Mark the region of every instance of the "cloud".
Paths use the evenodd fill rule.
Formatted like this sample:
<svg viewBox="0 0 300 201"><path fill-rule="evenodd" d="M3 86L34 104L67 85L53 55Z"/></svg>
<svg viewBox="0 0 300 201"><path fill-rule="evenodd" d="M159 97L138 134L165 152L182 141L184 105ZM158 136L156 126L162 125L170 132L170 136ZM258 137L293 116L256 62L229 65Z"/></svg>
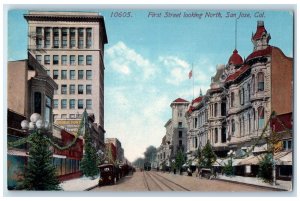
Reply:
<svg viewBox="0 0 300 201"><path fill-rule="evenodd" d="M107 55L109 61L108 66L112 68L115 72L125 75L128 75L138 73L142 73L144 79L148 79L154 75L156 71L155 67L149 60L144 58L141 54L137 53L134 49L129 48L124 42L120 41L114 45L107 50L106 53L106 57Z"/></svg>
<svg viewBox="0 0 300 201"><path fill-rule="evenodd" d="M167 71L167 75L166 82L173 85L177 85L177 86L183 82L188 79L188 74L190 70L190 65L185 61L174 56L168 56L162 57L161 55L158 60L163 66Z"/></svg>

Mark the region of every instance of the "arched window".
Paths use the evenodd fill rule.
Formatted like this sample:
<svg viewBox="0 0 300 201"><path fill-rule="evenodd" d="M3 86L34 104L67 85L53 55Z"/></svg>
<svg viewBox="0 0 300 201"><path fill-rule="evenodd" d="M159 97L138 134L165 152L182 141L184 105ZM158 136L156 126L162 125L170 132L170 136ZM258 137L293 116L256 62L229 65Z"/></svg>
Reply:
<svg viewBox="0 0 300 201"><path fill-rule="evenodd" d="M195 138L195 148L199 147L198 146L198 140L196 136Z"/></svg>
<svg viewBox="0 0 300 201"><path fill-rule="evenodd" d="M264 73L263 72L259 72L257 76L258 76L258 91L264 91Z"/></svg>
<svg viewBox="0 0 300 201"><path fill-rule="evenodd" d="M251 80L252 86L252 94L255 94L255 77L256 76L252 75L252 82Z"/></svg>
<svg viewBox="0 0 300 201"><path fill-rule="evenodd" d="M264 108L263 107L259 107L258 110L258 128L261 129L263 128L265 123L264 112Z"/></svg>
<svg viewBox="0 0 300 201"><path fill-rule="evenodd" d="M231 92L231 107L235 106L234 105L234 92Z"/></svg>
<svg viewBox="0 0 300 201"><path fill-rule="evenodd" d="M232 135L234 135L235 129L235 122L233 118L231 121L231 127Z"/></svg>

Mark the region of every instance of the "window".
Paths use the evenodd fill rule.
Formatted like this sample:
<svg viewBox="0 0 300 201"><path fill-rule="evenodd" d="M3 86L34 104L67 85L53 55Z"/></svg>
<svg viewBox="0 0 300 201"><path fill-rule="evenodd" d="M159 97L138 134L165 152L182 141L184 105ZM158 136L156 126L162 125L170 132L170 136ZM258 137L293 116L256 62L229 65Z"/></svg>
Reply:
<svg viewBox="0 0 300 201"><path fill-rule="evenodd" d="M250 135L251 131L251 120L249 112L248 114L248 132Z"/></svg>
<svg viewBox="0 0 300 201"><path fill-rule="evenodd" d="M255 94L255 77L256 76L252 75L252 81L251 79L252 85L252 94Z"/></svg>
<svg viewBox="0 0 300 201"><path fill-rule="evenodd" d="M235 106L234 105L234 92L231 92L231 107Z"/></svg>
<svg viewBox="0 0 300 201"><path fill-rule="evenodd" d="M42 59L42 55L36 55L36 59L41 65Z"/></svg>
<svg viewBox="0 0 300 201"><path fill-rule="evenodd" d="M50 76L50 70L47 70L47 75Z"/></svg>
<svg viewBox="0 0 300 201"><path fill-rule="evenodd" d="M70 31L70 47L73 48L76 46L76 37L75 39L76 32L75 28L71 28Z"/></svg>
<svg viewBox="0 0 300 201"><path fill-rule="evenodd" d="M58 79L59 75L58 74L58 70L53 70L53 79Z"/></svg>
<svg viewBox="0 0 300 201"><path fill-rule="evenodd" d="M78 55L78 65L84 65L84 55Z"/></svg>
<svg viewBox="0 0 300 201"><path fill-rule="evenodd" d="M247 86L248 100L249 103L250 101L250 93L251 95L250 88L250 83L248 83Z"/></svg>
<svg viewBox="0 0 300 201"><path fill-rule="evenodd" d="M67 107L67 100L66 99L62 99L61 102L61 109L66 109ZM63 118L63 117L62 116L62 118ZM65 116L65 118L66 118L66 117Z"/></svg>
<svg viewBox="0 0 300 201"><path fill-rule="evenodd" d="M86 85L86 94L92 94L92 85Z"/></svg>
<svg viewBox="0 0 300 201"><path fill-rule="evenodd" d="M234 135L235 129L235 122L233 118L231 121L231 127L232 135Z"/></svg>
<svg viewBox="0 0 300 201"><path fill-rule="evenodd" d="M62 42L61 46L64 48L68 47L67 46L67 39L68 29L67 28L63 28L62 31Z"/></svg>
<svg viewBox="0 0 300 201"><path fill-rule="evenodd" d="M178 111L178 117L182 117L182 111Z"/></svg>
<svg viewBox="0 0 300 201"><path fill-rule="evenodd" d="M75 94L75 86L76 85L72 84L70 86L70 94Z"/></svg>
<svg viewBox="0 0 300 201"><path fill-rule="evenodd" d="M36 47L38 48L42 48L42 36L43 38L42 33L42 28L40 27L36 27Z"/></svg>
<svg viewBox="0 0 300 201"><path fill-rule="evenodd" d="M75 65L77 63L75 62L76 58L75 55L70 55L70 65Z"/></svg>
<svg viewBox="0 0 300 201"><path fill-rule="evenodd" d="M34 113L38 113L41 114L42 106L42 97L40 92L34 92Z"/></svg>
<svg viewBox="0 0 300 201"><path fill-rule="evenodd" d="M196 137L194 137L194 141L195 145L194 143L194 148L197 148L198 146L198 138Z"/></svg>
<svg viewBox="0 0 300 201"><path fill-rule="evenodd" d="M53 100L53 105L54 109L57 109L58 107L58 100L56 99Z"/></svg>
<svg viewBox="0 0 300 201"><path fill-rule="evenodd" d="M78 109L83 109L83 99L79 99L78 102Z"/></svg>
<svg viewBox="0 0 300 201"><path fill-rule="evenodd" d="M261 129L263 128L265 123L264 120L264 108L263 107L259 107L258 110L258 128Z"/></svg>
<svg viewBox="0 0 300 201"><path fill-rule="evenodd" d="M241 105L244 105L244 94L245 92L243 87L241 90Z"/></svg>
<svg viewBox="0 0 300 201"><path fill-rule="evenodd" d="M292 148L292 140L284 140L283 143L283 149L286 150L291 150Z"/></svg>
<svg viewBox="0 0 300 201"><path fill-rule="evenodd" d="M181 138L182 138L182 131L178 131L178 137Z"/></svg>
<svg viewBox="0 0 300 201"><path fill-rule="evenodd" d="M57 55L53 55L53 65L58 65L59 63L59 56Z"/></svg>
<svg viewBox="0 0 300 201"><path fill-rule="evenodd" d="M179 140L179 146L182 146L182 140Z"/></svg>
<svg viewBox="0 0 300 201"><path fill-rule="evenodd" d="M53 31L53 47L55 48L59 48L59 29L58 28L54 28Z"/></svg>
<svg viewBox="0 0 300 201"><path fill-rule="evenodd" d="M92 55L87 55L86 58L86 65L92 65Z"/></svg>
<svg viewBox="0 0 300 201"><path fill-rule="evenodd" d="M255 131L256 118L256 113L254 108L252 114L253 112L253 128Z"/></svg>
<svg viewBox="0 0 300 201"><path fill-rule="evenodd" d="M67 79L67 70L62 70L61 73L61 79L64 80L62 79Z"/></svg>
<svg viewBox="0 0 300 201"><path fill-rule="evenodd" d="M86 108L88 109L92 109L92 100L91 99L87 99L86 102Z"/></svg>
<svg viewBox="0 0 300 201"><path fill-rule="evenodd" d="M89 48L92 46L92 28L87 28L86 31L86 47Z"/></svg>
<svg viewBox="0 0 300 201"><path fill-rule="evenodd" d="M194 128L197 128L197 122L198 124L197 120L199 119L195 118L194 119Z"/></svg>
<svg viewBox="0 0 300 201"><path fill-rule="evenodd" d="M69 104L69 108L71 109L75 109L75 99L70 99Z"/></svg>
<svg viewBox="0 0 300 201"><path fill-rule="evenodd" d="M51 118L52 104L52 99L50 97L46 96L45 98L46 100L45 105L45 109L44 120L49 123L51 122Z"/></svg>
<svg viewBox="0 0 300 201"><path fill-rule="evenodd" d="M83 38L84 34L84 29L83 28L79 28L78 31L78 48L83 48L84 44L84 36Z"/></svg>
<svg viewBox="0 0 300 201"><path fill-rule="evenodd" d="M261 71L259 74L258 72L258 91L264 91L264 75Z"/></svg>
<svg viewBox="0 0 300 201"><path fill-rule="evenodd" d="M215 128L215 143L218 143L218 128Z"/></svg>
<svg viewBox="0 0 300 201"><path fill-rule="evenodd" d="M61 85L61 94L67 94L67 85Z"/></svg>
<svg viewBox="0 0 300 201"><path fill-rule="evenodd" d="M75 80L75 70L70 70L70 78L71 80Z"/></svg>
<svg viewBox="0 0 300 201"><path fill-rule="evenodd" d="M44 64L48 65L49 63L50 65L50 55L45 55L44 58Z"/></svg>
<svg viewBox="0 0 300 201"><path fill-rule="evenodd" d="M62 65L67 65L67 55L62 55L61 57L62 61Z"/></svg>
<svg viewBox="0 0 300 201"><path fill-rule="evenodd" d="M83 70L79 70L78 73L78 79L84 79L84 71Z"/></svg>
<svg viewBox="0 0 300 201"><path fill-rule="evenodd" d="M178 128L182 128L183 127L182 122L178 122Z"/></svg>
<svg viewBox="0 0 300 201"><path fill-rule="evenodd" d="M91 70L87 70L86 73L86 79L88 80L92 80L92 71Z"/></svg>
<svg viewBox="0 0 300 201"><path fill-rule="evenodd" d="M83 94L83 85L78 85L78 94Z"/></svg>
<svg viewBox="0 0 300 201"><path fill-rule="evenodd" d="M50 34L51 36L50 32L50 28L45 28L45 32L44 43L45 48L49 48L50 46L50 41L51 39L50 36L51 38Z"/></svg>
<svg viewBox="0 0 300 201"><path fill-rule="evenodd" d="M226 103L224 100L221 104L221 114L222 116L226 116Z"/></svg>
<svg viewBox="0 0 300 201"><path fill-rule="evenodd" d="M56 120L58 119L58 115L57 114L53 114L53 119Z"/></svg>
<svg viewBox="0 0 300 201"><path fill-rule="evenodd" d="M75 119L76 118L76 114L71 114L69 115L70 119Z"/></svg>
<svg viewBox="0 0 300 201"><path fill-rule="evenodd" d="M67 114L62 114L61 117L61 119L66 119L67 118Z"/></svg>
<svg viewBox="0 0 300 201"><path fill-rule="evenodd" d="M214 105L214 117L217 117L218 115L218 104L216 102Z"/></svg>

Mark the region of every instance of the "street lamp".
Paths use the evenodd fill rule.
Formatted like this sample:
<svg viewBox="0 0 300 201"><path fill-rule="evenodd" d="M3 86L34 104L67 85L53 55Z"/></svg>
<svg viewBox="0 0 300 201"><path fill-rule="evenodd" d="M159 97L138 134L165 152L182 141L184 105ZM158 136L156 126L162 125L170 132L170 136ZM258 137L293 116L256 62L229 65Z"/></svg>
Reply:
<svg viewBox="0 0 300 201"><path fill-rule="evenodd" d="M49 127L49 122L47 121L43 121L41 115L37 113L33 113L30 117L30 122L26 121L28 120L24 120L21 122L21 126L23 130L29 130L31 131L36 129L40 130L42 129L47 130Z"/></svg>

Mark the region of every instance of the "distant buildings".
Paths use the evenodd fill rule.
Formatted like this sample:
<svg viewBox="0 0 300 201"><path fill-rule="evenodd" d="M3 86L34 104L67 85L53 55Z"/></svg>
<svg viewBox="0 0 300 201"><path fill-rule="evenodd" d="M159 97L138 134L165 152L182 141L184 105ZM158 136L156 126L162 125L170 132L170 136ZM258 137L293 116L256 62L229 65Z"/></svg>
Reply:
<svg viewBox="0 0 300 201"><path fill-rule="evenodd" d="M116 138L105 138L105 143L108 144L113 144L116 150L116 159L118 163L124 163L125 161L124 152L124 148L123 150L122 145L120 141Z"/></svg>
<svg viewBox="0 0 300 201"><path fill-rule="evenodd" d="M178 98L172 102L170 106L172 109L172 118L168 120L166 124L165 123L166 133L162 140L162 144L160 146L157 151L157 159L160 170L161 169L165 167L170 167L171 165L172 160L174 160L179 150L182 150L183 153L185 153L187 149L187 124L185 116L184 116L189 104L189 102L181 98Z"/></svg>

